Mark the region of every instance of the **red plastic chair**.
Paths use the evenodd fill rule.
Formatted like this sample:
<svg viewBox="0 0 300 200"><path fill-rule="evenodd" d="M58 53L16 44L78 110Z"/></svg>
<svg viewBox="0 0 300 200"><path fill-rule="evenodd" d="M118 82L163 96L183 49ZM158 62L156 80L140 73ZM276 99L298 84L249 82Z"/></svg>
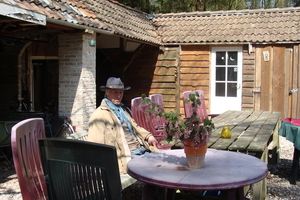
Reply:
<svg viewBox="0 0 300 200"><path fill-rule="evenodd" d="M198 117L200 117L201 124L204 120L205 119L209 119L207 118L218 116L216 115L208 115L207 112L205 104L204 91L200 90L191 90L189 91L185 91L182 96L183 98L183 102L184 106L185 117L189 117L191 116L193 112L192 109L191 102L187 103L184 102L187 99L189 99L189 95L198 92L201 103L198 107L197 112Z"/></svg>
<svg viewBox="0 0 300 200"><path fill-rule="evenodd" d="M153 135L157 140L159 142L165 139L166 137L164 134L164 126L160 124L164 122L158 122L161 121L156 119L158 118L147 114L140 106L142 102L142 97L136 97L131 100L131 106L132 116L138 125L144 128L153 134ZM160 144L157 145L158 149L171 149L171 145ZM158 103L161 102L162 104L162 96L160 97L154 95L154 96L151 97L155 99L154 102ZM159 102L156 102L156 101L160 101ZM161 99L161 100L159 100L157 99Z"/></svg>
<svg viewBox="0 0 300 200"><path fill-rule="evenodd" d="M11 142L13 158L14 164L18 179L23 199L24 200L43 200L48 199L46 184L42 167L40 155L38 139L45 138L44 122L42 118L32 118L21 121L12 127L11 138Z"/></svg>
<svg viewBox="0 0 300 200"><path fill-rule="evenodd" d="M141 105L142 101L142 97L136 97L131 100L131 106L132 116L138 125L144 128L150 132L154 135L161 135L163 131L161 130L156 129L154 124L153 121L153 116L150 115L142 109L140 105Z"/></svg>
<svg viewBox="0 0 300 200"><path fill-rule="evenodd" d="M165 121L164 117L159 117L157 116L152 118L152 123L153 123L155 128L157 132L163 132L165 125ZM161 112L164 112L163 95L161 94L153 94L149 96L149 97L151 101L151 102L155 103L160 106Z"/></svg>
<svg viewBox="0 0 300 200"><path fill-rule="evenodd" d="M143 118L145 118L144 113L140 110L141 108L140 109L140 105L142 102L142 98L140 97L136 97L131 100L131 110L133 119L135 120L138 125L144 128L149 131L150 131L149 127L147 127L145 123L145 119Z"/></svg>

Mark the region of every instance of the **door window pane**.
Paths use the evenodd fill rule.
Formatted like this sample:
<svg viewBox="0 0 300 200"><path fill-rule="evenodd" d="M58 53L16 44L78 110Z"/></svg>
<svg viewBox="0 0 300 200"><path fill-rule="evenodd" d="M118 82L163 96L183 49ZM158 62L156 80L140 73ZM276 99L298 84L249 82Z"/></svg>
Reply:
<svg viewBox="0 0 300 200"><path fill-rule="evenodd" d="M225 62L226 58L225 60L226 52L216 52L216 65L225 65Z"/></svg>
<svg viewBox="0 0 300 200"><path fill-rule="evenodd" d="M237 65L237 60L238 62L237 57L237 52L235 51L233 52L228 52L228 65Z"/></svg>
<svg viewBox="0 0 300 200"><path fill-rule="evenodd" d="M216 92L215 96L219 96L224 97L225 95L225 83L216 83Z"/></svg>
<svg viewBox="0 0 300 200"><path fill-rule="evenodd" d="M237 67L228 67L228 71L227 78L228 81L237 81Z"/></svg>
<svg viewBox="0 0 300 200"><path fill-rule="evenodd" d="M227 83L227 96L230 97L237 97L237 89L236 85L238 84L234 83Z"/></svg>
<svg viewBox="0 0 300 200"><path fill-rule="evenodd" d="M216 67L216 81L225 81L225 67Z"/></svg>

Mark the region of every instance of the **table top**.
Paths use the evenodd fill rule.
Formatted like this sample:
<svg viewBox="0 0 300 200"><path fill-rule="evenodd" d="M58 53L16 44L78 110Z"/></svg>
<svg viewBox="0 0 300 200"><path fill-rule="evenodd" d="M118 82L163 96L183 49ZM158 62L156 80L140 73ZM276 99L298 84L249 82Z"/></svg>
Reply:
<svg viewBox="0 0 300 200"><path fill-rule="evenodd" d="M262 111L254 111L246 110L244 111L227 111L213 118L213 121L215 125L215 128L212 133L208 147L215 149L235 151L250 152L260 152L264 151L272 140L269 139L273 136L273 131L277 125L281 123L280 112ZM221 138L221 132L223 127L229 126L232 132L232 137L229 139L225 139Z"/></svg>
<svg viewBox="0 0 300 200"><path fill-rule="evenodd" d="M294 147L300 150L300 126L292 125L290 122L284 121L283 120L279 130L278 134L284 137L286 137L287 140L293 143L294 143Z"/></svg>
<svg viewBox="0 0 300 200"><path fill-rule="evenodd" d="M253 184L263 179L267 175L268 171L267 166L264 162L257 158L246 154L228 151L209 149L206 154L204 167L200 169L194 169L188 168L184 151L181 149L176 150L169 150L152 153L147 154L133 158L128 164L128 174L134 178L143 182L150 184L173 189L192 190L223 190L235 188L239 188L244 186Z"/></svg>

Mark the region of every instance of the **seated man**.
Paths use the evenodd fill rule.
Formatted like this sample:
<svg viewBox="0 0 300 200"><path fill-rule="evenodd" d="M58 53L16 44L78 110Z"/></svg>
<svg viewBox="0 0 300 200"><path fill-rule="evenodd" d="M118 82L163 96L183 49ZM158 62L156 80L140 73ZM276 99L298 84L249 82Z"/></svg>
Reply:
<svg viewBox="0 0 300 200"><path fill-rule="evenodd" d="M110 77L107 81L106 86L101 86L100 89L105 92L105 97L102 101L100 106L94 111L89 120L88 141L100 143L108 145L115 146L117 150L118 161L120 173L121 174L127 173L127 164L132 156L141 155L147 152L151 152L158 151L157 146L158 142L150 132L139 126L136 123L130 115L130 110L121 103L124 90L129 90L130 86L125 88L120 78Z"/></svg>

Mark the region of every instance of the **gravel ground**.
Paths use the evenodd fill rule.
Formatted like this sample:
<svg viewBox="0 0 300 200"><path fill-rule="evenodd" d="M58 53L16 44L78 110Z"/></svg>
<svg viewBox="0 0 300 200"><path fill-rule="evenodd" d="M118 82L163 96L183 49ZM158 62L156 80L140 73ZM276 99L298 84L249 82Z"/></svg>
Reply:
<svg viewBox="0 0 300 200"><path fill-rule="evenodd" d="M267 186L268 196L269 200L300 200L300 186L299 177L297 180L297 185L290 184L291 171L293 155L293 144L285 139L285 138L280 136L280 162L276 165L268 164L269 172L267 179ZM22 199L20 191L16 174L12 164L5 161L1 161L0 166L0 200L20 200ZM143 186L143 183L138 182L122 191L123 200L140 200ZM248 200L252 200L252 192L251 189L246 196Z"/></svg>

